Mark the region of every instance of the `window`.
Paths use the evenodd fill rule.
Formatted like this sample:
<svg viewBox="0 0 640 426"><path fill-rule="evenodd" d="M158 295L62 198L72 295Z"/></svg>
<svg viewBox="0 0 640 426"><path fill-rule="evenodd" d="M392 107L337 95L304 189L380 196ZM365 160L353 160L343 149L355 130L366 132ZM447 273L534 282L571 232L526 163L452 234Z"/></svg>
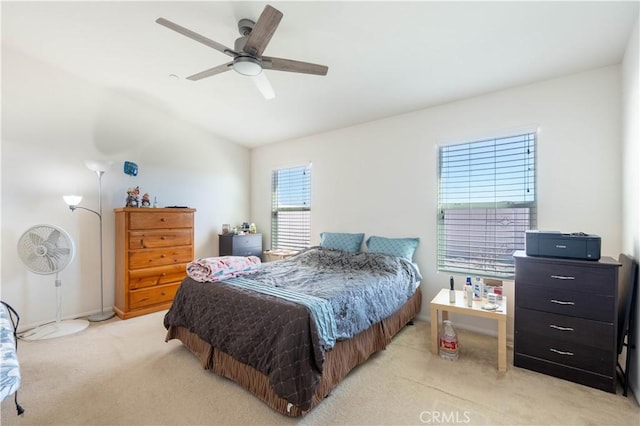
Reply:
<svg viewBox="0 0 640 426"><path fill-rule="evenodd" d="M524 248L526 230L536 228L535 168L535 157L536 138L534 132L515 136L440 147L439 152L438 237L438 253L437 266L439 271L504 278L514 277L515 272L513 252Z"/></svg>
<svg viewBox="0 0 640 426"><path fill-rule="evenodd" d="M305 166L274 170L272 174L272 209L271 232L271 249L293 249L298 250L310 246L311 188L311 164Z"/></svg>

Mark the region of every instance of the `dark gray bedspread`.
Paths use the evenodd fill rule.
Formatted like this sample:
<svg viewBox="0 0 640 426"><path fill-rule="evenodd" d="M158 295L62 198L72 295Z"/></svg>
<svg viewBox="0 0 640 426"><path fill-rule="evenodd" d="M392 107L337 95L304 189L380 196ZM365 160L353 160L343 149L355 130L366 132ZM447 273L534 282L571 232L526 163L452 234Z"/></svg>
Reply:
<svg viewBox="0 0 640 426"><path fill-rule="evenodd" d="M276 394L304 410L308 408L321 374L324 355L314 325L307 309L301 305L274 297L219 283L201 283L187 277L182 283L164 320L165 327L178 326L186 328L214 347L232 356L239 361L253 367L267 376Z"/></svg>
<svg viewBox="0 0 640 426"><path fill-rule="evenodd" d="M165 327L180 326L188 329L212 345L266 375L276 394L304 410L308 408L322 371L326 338L319 335L312 316L305 306L277 297L222 283L203 283L187 278L182 283L164 320ZM350 338L397 311L415 292L417 276L410 262L396 257L373 253L350 253L313 247L285 260L265 263L256 273L242 277L266 286L285 288L328 300L332 306L339 340Z"/></svg>

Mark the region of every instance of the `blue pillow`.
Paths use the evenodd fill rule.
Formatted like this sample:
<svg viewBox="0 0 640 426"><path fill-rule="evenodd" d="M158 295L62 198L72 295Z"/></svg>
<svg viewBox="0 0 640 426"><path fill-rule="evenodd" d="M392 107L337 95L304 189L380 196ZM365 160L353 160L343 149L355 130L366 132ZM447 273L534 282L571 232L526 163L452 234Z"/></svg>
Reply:
<svg viewBox="0 0 640 426"><path fill-rule="evenodd" d="M419 242L419 238L387 238L375 236L370 236L366 242L367 247L369 252L382 253L404 258L410 261L412 261L414 253L418 246Z"/></svg>
<svg viewBox="0 0 640 426"><path fill-rule="evenodd" d="M324 232L320 234L321 237L320 246L326 248L346 251L349 252L359 252L364 238L364 233L334 233Z"/></svg>

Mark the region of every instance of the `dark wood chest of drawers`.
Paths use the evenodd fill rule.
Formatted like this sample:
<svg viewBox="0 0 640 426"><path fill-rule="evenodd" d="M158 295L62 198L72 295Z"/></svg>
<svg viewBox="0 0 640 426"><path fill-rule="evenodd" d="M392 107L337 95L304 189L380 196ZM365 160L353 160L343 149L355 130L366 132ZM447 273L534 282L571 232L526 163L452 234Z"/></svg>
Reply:
<svg viewBox="0 0 640 426"><path fill-rule="evenodd" d="M604 257L597 261L586 261L528 256L521 250L514 254L516 263L515 296L514 365L554 376L610 392L616 392L618 272L620 264L612 258Z"/></svg>
<svg viewBox="0 0 640 426"><path fill-rule="evenodd" d="M219 256L256 256L260 258L262 257L262 234L255 234L233 235L219 235Z"/></svg>

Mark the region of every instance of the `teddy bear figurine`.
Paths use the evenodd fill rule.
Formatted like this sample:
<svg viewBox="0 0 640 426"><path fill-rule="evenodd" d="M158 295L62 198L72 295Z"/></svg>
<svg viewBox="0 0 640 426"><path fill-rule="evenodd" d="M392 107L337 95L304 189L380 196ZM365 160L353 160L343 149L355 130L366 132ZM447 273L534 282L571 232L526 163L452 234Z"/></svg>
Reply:
<svg viewBox="0 0 640 426"><path fill-rule="evenodd" d="M150 202L150 197L148 193L144 193L142 196L142 202L141 206L144 207L150 207L151 203Z"/></svg>
<svg viewBox="0 0 640 426"><path fill-rule="evenodd" d="M126 207L139 207L139 187L135 187L137 188L128 188L127 190Z"/></svg>

